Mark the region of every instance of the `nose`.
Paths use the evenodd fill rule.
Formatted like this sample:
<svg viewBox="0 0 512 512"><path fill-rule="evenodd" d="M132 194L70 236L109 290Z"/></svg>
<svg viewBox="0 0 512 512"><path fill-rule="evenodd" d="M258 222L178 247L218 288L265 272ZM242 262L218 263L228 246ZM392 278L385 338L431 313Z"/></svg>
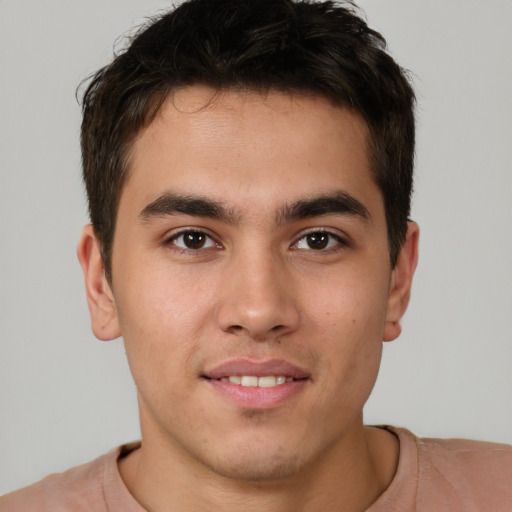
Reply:
<svg viewBox="0 0 512 512"><path fill-rule="evenodd" d="M217 319L219 327L224 331L229 333L248 336L250 339L263 341L280 337L293 331L297 328L300 316L294 289L291 273L286 267L286 263L276 256L268 253L247 255L248 251L233 258L226 273L217 310Z"/></svg>

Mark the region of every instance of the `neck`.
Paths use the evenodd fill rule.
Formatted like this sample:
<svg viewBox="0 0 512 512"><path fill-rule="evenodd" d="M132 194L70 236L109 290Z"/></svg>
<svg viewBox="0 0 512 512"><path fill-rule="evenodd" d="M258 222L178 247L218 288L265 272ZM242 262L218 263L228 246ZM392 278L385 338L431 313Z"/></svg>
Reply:
<svg viewBox="0 0 512 512"><path fill-rule="evenodd" d="M361 417L348 428L345 437L326 452L292 476L274 481L250 481L236 480L219 475L185 453L182 448L165 442L157 435L143 435L142 447L119 462L121 475L130 492L146 509L155 512L168 510L170 503L177 510L191 511L214 510L225 512L238 511L242 502L245 512L261 511L276 512L305 512L322 510L351 511L365 511L389 485L395 473L398 460L398 442L394 435L382 429L363 427Z"/></svg>

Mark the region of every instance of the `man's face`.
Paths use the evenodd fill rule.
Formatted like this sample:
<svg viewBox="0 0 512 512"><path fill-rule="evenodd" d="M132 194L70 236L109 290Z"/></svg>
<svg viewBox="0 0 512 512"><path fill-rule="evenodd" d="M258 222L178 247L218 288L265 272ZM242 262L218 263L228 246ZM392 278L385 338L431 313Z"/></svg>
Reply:
<svg viewBox="0 0 512 512"><path fill-rule="evenodd" d="M224 91L208 103L214 92L204 87L190 87L177 92L136 140L131 151L130 174L121 194L113 251L113 296L129 362L138 389L143 439L145 444L226 476L259 480L293 474L345 445L360 431L361 411L377 377L386 320L391 279L384 208L381 194L371 176L367 151L367 128L362 118L348 109L336 107L324 99L271 92L266 95Z"/></svg>

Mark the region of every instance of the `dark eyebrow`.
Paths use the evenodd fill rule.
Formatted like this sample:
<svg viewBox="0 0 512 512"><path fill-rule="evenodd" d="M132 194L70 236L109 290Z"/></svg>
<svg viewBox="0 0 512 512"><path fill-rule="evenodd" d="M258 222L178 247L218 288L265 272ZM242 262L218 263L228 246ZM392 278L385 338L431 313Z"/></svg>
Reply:
<svg viewBox="0 0 512 512"><path fill-rule="evenodd" d="M169 192L162 195L150 203L140 212L139 216L145 223L151 219L179 214L216 219L232 224L238 223L237 217L232 211L228 209L221 203L205 197L184 195Z"/></svg>
<svg viewBox="0 0 512 512"><path fill-rule="evenodd" d="M299 200L282 208L278 213L276 218L276 222L279 226L291 221L331 214L344 214L358 216L370 222L371 215L365 206L358 200L351 195L343 191L338 191L332 193Z"/></svg>

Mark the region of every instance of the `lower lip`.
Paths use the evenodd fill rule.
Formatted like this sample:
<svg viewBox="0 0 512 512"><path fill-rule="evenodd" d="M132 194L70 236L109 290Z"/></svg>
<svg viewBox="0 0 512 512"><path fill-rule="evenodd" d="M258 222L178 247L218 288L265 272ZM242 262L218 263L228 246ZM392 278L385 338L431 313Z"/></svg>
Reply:
<svg viewBox="0 0 512 512"><path fill-rule="evenodd" d="M302 391L308 379L301 379L270 387L244 386L213 379L207 379L208 384L216 391L241 408L251 410L262 410L276 408Z"/></svg>

